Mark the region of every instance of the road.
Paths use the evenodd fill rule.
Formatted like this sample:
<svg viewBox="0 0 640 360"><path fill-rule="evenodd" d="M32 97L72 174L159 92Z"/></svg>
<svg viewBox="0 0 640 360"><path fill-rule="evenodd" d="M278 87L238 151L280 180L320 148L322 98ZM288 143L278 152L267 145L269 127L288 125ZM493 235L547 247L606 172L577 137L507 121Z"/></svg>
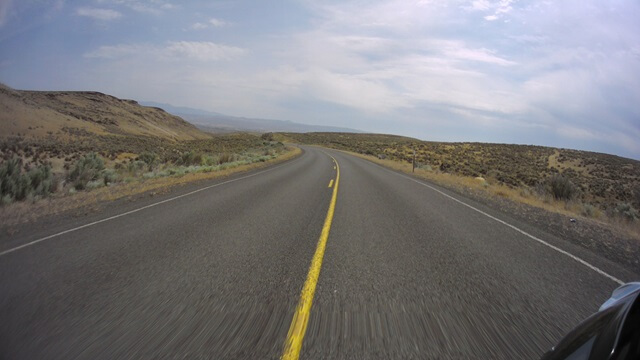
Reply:
<svg viewBox="0 0 640 360"><path fill-rule="evenodd" d="M526 359L538 357L567 331L595 311L618 284L597 270L623 281L637 280L638 276L603 258L502 213L445 190L337 151L304 146L303 156L270 168L174 190L167 194L118 204L82 217L64 217L25 228L10 236L3 234L0 243L0 359L275 358L281 357L322 233L340 170L339 188L319 274L300 351L301 358L431 358ZM584 260L588 267L558 249Z"/></svg>

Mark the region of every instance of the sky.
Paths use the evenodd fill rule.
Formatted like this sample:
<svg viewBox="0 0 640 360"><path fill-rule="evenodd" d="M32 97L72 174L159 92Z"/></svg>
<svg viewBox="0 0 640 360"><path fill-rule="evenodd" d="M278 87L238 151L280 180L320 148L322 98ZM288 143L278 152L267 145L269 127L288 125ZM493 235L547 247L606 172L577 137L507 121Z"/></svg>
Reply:
<svg viewBox="0 0 640 360"><path fill-rule="evenodd" d="M640 160L640 0L585 0L533 1L500 0L338 1L286 0L279 1L213 0L0 0L0 82L14 88L36 90L93 90L132 100L161 102L238 116L289 120L301 123L349 127L369 132L400 134L430 141L463 141L530 144L598 151Z"/></svg>

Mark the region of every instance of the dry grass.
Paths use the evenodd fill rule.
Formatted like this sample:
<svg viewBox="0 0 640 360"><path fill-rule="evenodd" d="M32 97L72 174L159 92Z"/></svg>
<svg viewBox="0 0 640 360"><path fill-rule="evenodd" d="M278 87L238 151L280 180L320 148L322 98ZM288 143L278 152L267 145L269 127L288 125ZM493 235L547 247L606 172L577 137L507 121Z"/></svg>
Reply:
<svg viewBox="0 0 640 360"><path fill-rule="evenodd" d="M72 194L63 194L31 203L27 202L14 203L0 208L0 218L3 226L13 226L35 220L43 216L56 214L81 208L91 208L102 202L106 202L145 193L157 194L167 192L170 188L192 182L222 178L236 174L266 167L288 160L300 155L300 148L288 146L287 151L281 154L276 158L262 162L258 162L218 171L210 172L189 173L182 176L163 177L144 180L138 179L128 183L119 183L112 186L95 189L91 191Z"/></svg>
<svg viewBox="0 0 640 360"><path fill-rule="evenodd" d="M520 191L500 184L490 184L477 178L460 176L452 174L426 170L418 168L412 173L412 164L385 159L378 159L377 157L350 152L346 152L354 156L365 159L383 166L399 171L416 176L447 188L458 190L473 190L479 192L483 192L491 196L499 196L530 205L535 206L551 211L567 214L570 214L565 208L565 203L551 199L545 201L532 196L523 195Z"/></svg>

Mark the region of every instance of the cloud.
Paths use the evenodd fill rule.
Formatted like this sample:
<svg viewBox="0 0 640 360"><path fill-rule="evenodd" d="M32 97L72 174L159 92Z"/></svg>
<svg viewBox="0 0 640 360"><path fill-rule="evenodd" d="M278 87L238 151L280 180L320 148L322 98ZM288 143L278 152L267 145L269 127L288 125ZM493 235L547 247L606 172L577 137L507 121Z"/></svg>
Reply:
<svg viewBox="0 0 640 360"><path fill-rule="evenodd" d="M572 126L562 125L562 124L557 127L555 131L559 134L565 137L583 140L597 140L598 136L591 131L586 129Z"/></svg>
<svg viewBox="0 0 640 360"><path fill-rule="evenodd" d="M196 30L200 30L208 28L208 25L206 24L201 23L197 22L198 23L194 23L191 27L191 29Z"/></svg>
<svg viewBox="0 0 640 360"><path fill-rule="evenodd" d="M304 94L318 100L356 109L368 113L385 113L395 109L407 106L409 101L400 94L394 93L386 84L366 75L341 74L318 68L301 70L289 69L283 69L274 73L269 81L281 84L287 84L283 88Z"/></svg>
<svg viewBox="0 0 640 360"><path fill-rule="evenodd" d="M497 51L486 48L474 48L464 41L428 38L424 39L394 37L375 31L370 35L356 35L344 34L339 26L301 34L281 43L289 45L281 54L283 63L296 64L295 68L279 74L268 81L273 88L284 82L283 89L291 94L305 93L318 99L371 113L386 113L420 107L427 103L453 106L471 111L493 111L500 114L522 112L526 107L522 99L512 92L516 89L501 78L493 78L491 73L495 67L512 67L516 62L498 55ZM293 83L292 79L305 80ZM479 69L479 64L487 69ZM350 96L348 90L353 90Z"/></svg>
<svg viewBox="0 0 640 360"><path fill-rule="evenodd" d="M494 21L511 12L514 8L510 5L515 1L511 0L501 0L492 2L485 0L472 1L471 5L462 6L462 8L468 11L490 13L489 15L485 15L483 18L488 21Z"/></svg>
<svg viewBox="0 0 640 360"><path fill-rule="evenodd" d="M220 60L230 60L238 57L244 54L246 50L236 47L217 44L210 42L197 42L182 41L178 42L169 42L167 46L161 51L171 57L178 58L185 58L194 59L199 61Z"/></svg>
<svg viewBox="0 0 640 360"><path fill-rule="evenodd" d="M148 45L142 45L138 44L134 45L120 44L121 45L106 46L102 46L95 50L84 54L84 58L94 58L111 59L115 59L137 55L148 54L152 52L156 53L159 49L155 47Z"/></svg>
<svg viewBox="0 0 640 360"><path fill-rule="evenodd" d="M475 0L477 1L472 1L472 2L471 6L467 7L469 9L482 11L490 9L492 6L490 2L486 0Z"/></svg>
<svg viewBox="0 0 640 360"><path fill-rule="evenodd" d="M0 0L0 27L4 25L5 24L7 15L12 2L12 0Z"/></svg>
<svg viewBox="0 0 640 360"><path fill-rule="evenodd" d="M109 46L103 46L84 55L87 58L115 59L131 57L152 57L159 60L180 60L213 61L232 60L244 54L246 50L241 48L207 42L177 41L167 43L163 46L157 46L145 44L124 44Z"/></svg>
<svg viewBox="0 0 640 360"><path fill-rule="evenodd" d="M215 27L220 27L227 26L228 24L228 23L222 20L214 18L211 18L208 23Z"/></svg>
<svg viewBox="0 0 640 360"><path fill-rule="evenodd" d="M114 20L120 18L122 14L114 10L109 9L95 8L84 7L80 8L77 8L75 14L79 16L83 16L92 18L97 20L106 21Z"/></svg>
<svg viewBox="0 0 640 360"><path fill-rule="evenodd" d="M511 1L485 1L440 3L430 7L420 3L389 0L376 2L368 6L351 2L311 5L319 16L312 29L286 39L278 38L279 63L295 64L257 80L284 99L308 98L336 104L363 112L364 117L373 118L371 114L387 114L400 122L437 109L437 119L430 115L425 124L442 124L459 130L458 139L496 127L496 132L508 135L498 141L532 141L529 128L589 149L591 142L639 155L639 145L630 140L640 136L640 125L635 121L640 115L635 106L640 100L639 40L630 35L640 31L629 9L608 7L592 0L585 9L579 2L522 4ZM487 21L506 20L495 22L491 28L478 26L483 19ZM552 144L545 135L538 143ZM470 29L475 31L457 33L456 29Z"/></svg>
<svg viewBox="0 0 640 360"><path fill-rule="evenodd" d="M505 59L495 55L495 51L484 48L476 49L468 48L463 45L458 44L458 45L448 48L443 49L443 54L452 58L486 63L503 66L515 65L515 62Z"/></svg>
<svg viewBox="0 0 640 360"><path fill-rule="evenodd" d="M191 27L191 29L196 30L201 30L206 29L211 27L215 27L218 28L228 26L229 24L228 22L215 18L211 18L210 20L205 23L199 22L194 23Z"/></svg>
<svg viewBox="0 0 640 360"><path fill-rule="evenodd" d="M443 24L455 23L460 20L453 12L450 17L442 15L451 11L448 1L422 1L388 0L386 1L379 1L366 5L358 1L350 1L329 4L317 2L311 5L322 19L321 27L343 27L343 30L364 30L385 29L400 32L409 32L424 28L435 28Z"/></svg>
<svg viewBox="0 0 640 360"><path fill-rule="evenodd" d="M162 14L166 10L172 10L178 7L169 2L161 0L99 0L100 2L109 3L117 5L124 6L130 9L140 13L145 13L153 15L158 15Z"/></svg>

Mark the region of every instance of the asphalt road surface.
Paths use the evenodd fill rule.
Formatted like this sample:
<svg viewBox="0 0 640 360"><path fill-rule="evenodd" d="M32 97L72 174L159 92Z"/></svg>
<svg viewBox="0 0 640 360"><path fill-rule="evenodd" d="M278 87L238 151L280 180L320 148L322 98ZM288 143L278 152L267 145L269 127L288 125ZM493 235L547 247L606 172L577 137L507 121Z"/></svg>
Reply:
<svg viewBox="0 0 640 360"><path fill-rule="evenodd" d="M331 226L312 303L299 357L304 358L537 359L567 331L596 310L620 281L638 280L636 275L609 261L502 213L450 192L337 151L306 147L303 156L273 167L220 180L179 188L171 193L130 202L122 201L85 216L49 219L0 238L0 359L277 358L281 357L332 200L338 169L340 178ZM587 261L588 266L567 255Z"/></svg>

